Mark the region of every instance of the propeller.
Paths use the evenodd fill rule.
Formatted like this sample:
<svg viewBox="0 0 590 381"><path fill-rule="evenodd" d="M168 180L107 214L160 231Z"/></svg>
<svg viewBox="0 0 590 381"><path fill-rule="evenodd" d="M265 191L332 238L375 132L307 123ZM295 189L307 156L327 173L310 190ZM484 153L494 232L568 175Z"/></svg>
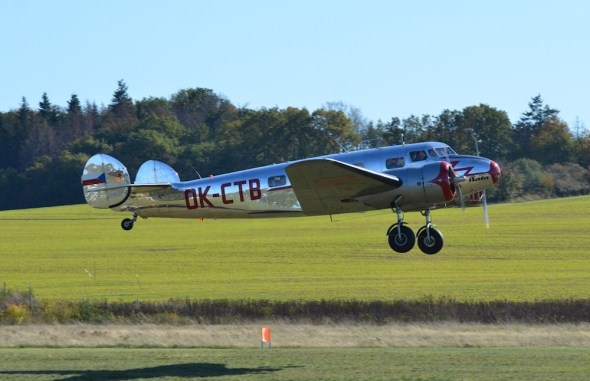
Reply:
<svg viewBox="0 0 590 381"><path fill-rule="evenodd" d="M457 176L455 172L453 167L451 167L450 178L452 183L454 184L458 194L461 209L465 216L466 206L465 201L462 190L461 183L467 180L462 176ZM489 215L488 211L486 195L485 190L483 190L480 197L479 201L481 202L483 211L485 225L488 230L490 226L489 221ZM447 162L451 163L449 156L447 151L445 149L445 154ZM479 156L479 150L477 146L477 139L476 142L476 148L477 156Z"/></svg>
<svg viewBox="0 0 590 381"><path fill-rule="evenodd" d="M446 161L451 164L449 174L451 182L454 186L458 193L461 207L464 215L465 213L465 202L463 196L462 189L460 184L466 180L464 176L457 176L457 175L452 165L449 157L448 150L445 149L444 152Z"/></svg>
<svg viewBox="0 0 590 381"><path fill-rule="evenodd" d="M489 229L490 225L489 222L489 218L485 188L482 192L481 200L484 217L484 220L486 228ZM476 156L480 156L478 143L480 142L475 132L476 131L472 131L472 136L474 140L476 152Z"/></svg>
<svg viewBox="0 0 590 381"><path fill-rule="evenodd" d="M487 205L485 189L482 193L481 199L482 207L484 215L484 221L487 229L491 228L490 227L489 220L488 208Z"/></svg>
<svg viewBox="0 0 590 381"><path fill-rule="evenodd" d="M466 180L464 176L457 176L455 171L453 167L451 165L450 170L450 179L452 183L455 187L459 196L460 204L463 213L465 213L465 201L463 197L463 194L461 184L463 182Z"/></svg>

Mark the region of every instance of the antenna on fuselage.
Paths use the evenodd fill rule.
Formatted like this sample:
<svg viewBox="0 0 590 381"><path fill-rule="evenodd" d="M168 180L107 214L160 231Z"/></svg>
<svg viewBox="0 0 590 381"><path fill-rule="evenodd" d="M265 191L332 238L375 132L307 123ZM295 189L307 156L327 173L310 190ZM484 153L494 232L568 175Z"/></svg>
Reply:
<svg viewBox="0 0 590 381"><path fill-rule="evenodd" d="M340 147L343 152L350 152L336 139L334 139L334 140L339 147Z"/></svg>
<svg viewBox="0 0 590 381"><path fill-rule="evenodd" d="M196 173L200 180L201 178L202 180L202 177L198 171L191 165L191 167Z"/></svg>
<svg viewBox="0 0 590 381"><path fill-rule="evenodd" d="M405 142L404 135L402 132L401 137L402 146L405 146Z"/></svg>

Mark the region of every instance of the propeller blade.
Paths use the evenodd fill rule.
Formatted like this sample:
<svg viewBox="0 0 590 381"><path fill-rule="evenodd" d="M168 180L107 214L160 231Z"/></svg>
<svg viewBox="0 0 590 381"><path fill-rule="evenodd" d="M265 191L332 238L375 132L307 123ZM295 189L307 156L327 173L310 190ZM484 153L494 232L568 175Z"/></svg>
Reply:
<svg viewBox="0 0 590 381"><path fill-rule="evenodd" d="M466 207L465 200L463 196L462 188L460 184L459 183L457 187L458 191L460 203L460 206L462 210L464 217L466 213Z"/></svg>
<svg viewBox="0 0 590 381"><path fill-rule="evenodd" d="M482 193L482 195L481 199L484 216L484 219L486 227L487 228L489 229L490 226L489 221L489 216L486 198L486 196L485 189Z"/></svg>

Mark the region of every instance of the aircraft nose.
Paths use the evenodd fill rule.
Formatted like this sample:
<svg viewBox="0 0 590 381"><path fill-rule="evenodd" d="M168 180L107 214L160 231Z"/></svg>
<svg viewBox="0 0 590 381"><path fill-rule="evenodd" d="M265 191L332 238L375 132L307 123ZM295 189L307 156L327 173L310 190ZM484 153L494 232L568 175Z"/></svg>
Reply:
<svg viewBox="0 0 590 381"><path fill-rule="evenodd" d="M501 176L501 171L500 167L496 162L492 161L490 161L490 168L489 173L491 176L494 184L498 182Z"/></svg>

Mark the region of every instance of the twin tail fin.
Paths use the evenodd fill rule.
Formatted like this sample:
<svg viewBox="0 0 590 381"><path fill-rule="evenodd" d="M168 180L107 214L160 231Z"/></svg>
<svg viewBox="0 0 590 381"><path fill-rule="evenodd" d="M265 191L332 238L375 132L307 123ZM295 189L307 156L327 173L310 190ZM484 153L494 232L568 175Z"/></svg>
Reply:
<svg viewBox="0 0 590 381"><path fill-rule="evenodd" d="M130 176L127 169L120 161L106 154L96 154L89 159L84 168L81 179L81 183L86 201L90 205L95 208L105 209L118 207L125 203L135 188L155 187L168 187L174 183L180 182L178 175L171 167L164 163L154 160L150 160L144 163L139 169L137 174L135 183L131 183Z"/></svg>

